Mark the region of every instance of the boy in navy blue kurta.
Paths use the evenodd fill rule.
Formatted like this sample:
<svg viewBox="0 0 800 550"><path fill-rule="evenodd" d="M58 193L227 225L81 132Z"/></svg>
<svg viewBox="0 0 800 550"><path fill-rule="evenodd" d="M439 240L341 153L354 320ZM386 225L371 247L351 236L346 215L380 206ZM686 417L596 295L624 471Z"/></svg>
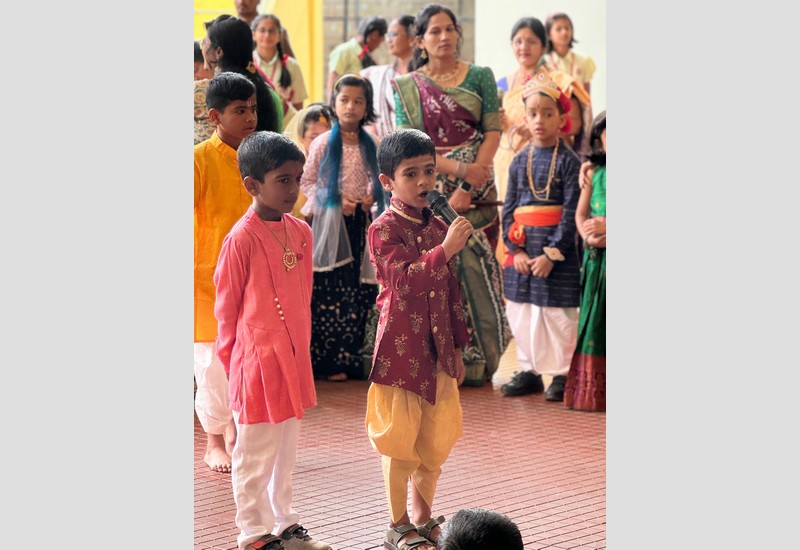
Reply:
<svg viewBox="0 0 800 550"><path fill-rule="evenodd" d="M504 295L507 300L506 311L516 342L517 355L522 371L515 374L511 381L500 388L503 395L513 396L544 391L541 374L551 375L554 379L545 396L549 401L561 401L570 363L576 345L580 288L580 266L577 244L575 213L579 196L578 178L580 166L579 157L559 138L559 132L568 129L570 100L544 72L539 72L528 84L523 94L526 124L533 137L532 143L515 156L509 168L509 181L503 209L503 237L509 252L504 265Z"/></svg>

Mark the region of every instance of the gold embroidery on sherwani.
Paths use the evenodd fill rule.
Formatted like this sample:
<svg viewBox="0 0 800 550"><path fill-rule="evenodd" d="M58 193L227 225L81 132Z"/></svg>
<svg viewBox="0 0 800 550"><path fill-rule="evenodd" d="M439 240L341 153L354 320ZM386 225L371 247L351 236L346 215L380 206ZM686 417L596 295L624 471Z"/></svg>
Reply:
<svg viewBox="0 0 800 550"><path fill-rule="evenodd" d="M427 400L427 396L429 383L428 379L420 384L420 396Z"/></svg>
<svg viewBox="0 0 800 550"><path fill-rule="evenodd" d="M404 268L404 262L401 258L396 260L392 261L390 265L390 268L402 275Z"/></svg>
<svg viewBox="0 0 800 550"><path fill-rule="evenodd" d="M439 341L439 346L440 348L444 348L446 343L446 339L443 331L437 335L437 337Z"/></svg>
<svg viewBox="0 0 800 550"><path fill-rule="evenodd" d="M454 364L454 361L452 356L448 356L446 362L448 368L452 369Z"/></svg>
<svg viewBox="0 0 800 550"><path fill-rule="evenodd" d="M430 356L431 343L430 334L429 336L424 342L422 347L423 355L423 356L428 357Z"/></svg>
<svg viewBox="0 0 800 550"><path fill-rule="evenodd" d="M416 334L418 334L420 330L423 318L420 314L416 313L412 313L410 316L412 327L412 331Z"/></svg>
<svg viewBox="0 0 800 550"><path fill-rule="evenodd" d="M408 338L406 334L401 334L395 338L396 352L399 357L402 357L406 352L406 342Z"/></svg>
<svg viewBox="0 0 800 550"><path fill-rule="evenodd" d="M384 333L389 332L390 332L390 328L393 320L393 317L390 312L384 324Z"/></svg>
<svg viewBox="0 0 800 550"><path fill-rule="evenodd" d="M373 256L375 260L376 267L383 268L386 266L387 259L384 255L380 250L377 249L373 251Z"/></svg>
<svg viewBox="0 0 800 550"><path fill-rule="evenodd" d="M446 309L448 305L449 297L446 292L441 292L439 293L440 303L440 307L443 311Z"/></svg>
<svg viewBox="0 0 800 550"><path fill-rule="evenodd" d="M410 375L414 380L418 376L419 370L420 365L418 359L412 357L409 362L409 371Z"/></svg>
<svg viewBox="0 0 800 550"><path fill-rule="evenodd" d="M409 276L415 275L415 274L424 272L426 265L427 261L423 261L416 264L413 264L409 266Z"/></svg>
<svg viewBox="0 0 800 550"><path fill-rule="evenodd" d="M391 386L393 387L402 388L406 383L406 381L402 379L397 379L392 382Z"/></svg>
<svg viewBox="0 0 800 550"><path fill-rule="evenodd" d="M410 291L410 285L405 285L398 288L397 291L397 306L400 311L405 311L407 305L407 301L403 297L408 295Z"/></svg>
<svg viewBox="0 0 800 550"><path fill-rule="evenodd" d="M462 304L459 303L454 306L454 311L457 318L462 321L466 321L466 313L465 309Z"/></svg>
<svg viewBox="0 0 800 550"><path fill-rule="evenodd" d="M442 280L447 277L448 277L449 273L449 269L448 269L447 265L445 265L440 268L435 270L432 275L434 279L438 281Z"/></svg>
<svg viewBox="0 0 800 550"><path fill-rule="evenodd" d="M379 227L379 229L378 234L380 239L384 242L388 241L390 236L390 227L388 224L384 224Z"/></svg>
<svg viewBox="0 0 800 550"><path fill-rule="evenodd" d="M391 360L386 357L378 357L378 372L381 377L385 377L388 373L391 366Z"/></svg>

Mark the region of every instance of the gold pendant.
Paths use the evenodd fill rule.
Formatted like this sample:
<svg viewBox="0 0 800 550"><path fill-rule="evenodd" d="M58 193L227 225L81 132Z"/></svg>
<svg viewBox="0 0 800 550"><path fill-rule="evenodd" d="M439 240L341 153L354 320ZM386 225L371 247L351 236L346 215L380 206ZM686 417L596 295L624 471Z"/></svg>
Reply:
<svg viewBox="0 0 800 550"><path fill-rule="evenodd" d="M287 248L286 247L283 256L283 263L287 272L294 268L297 264L297 258L296 254Z"/></svg>

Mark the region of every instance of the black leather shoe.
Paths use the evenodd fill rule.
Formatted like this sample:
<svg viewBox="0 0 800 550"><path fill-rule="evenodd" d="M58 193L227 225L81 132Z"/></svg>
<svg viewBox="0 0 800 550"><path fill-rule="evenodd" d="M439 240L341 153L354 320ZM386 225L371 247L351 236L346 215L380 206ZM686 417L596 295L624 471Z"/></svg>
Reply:
<svg viewBox="0 0 800 550"><path fill-rule="evenodd" d="M544 391L544 386L541 376L528 371L515 372L512 378L508 383L502 385L500 389L502 395L507 396L519 396L529 394L540 393Z"/></svg>
<svg viewBox="0 0 800 550"><path fill-rule="evenodd" d="M557 402L563 401L564 391L565 385L567 380L567 376L559 375L553 377L553 379L545 394L545 400Z"/></svg>

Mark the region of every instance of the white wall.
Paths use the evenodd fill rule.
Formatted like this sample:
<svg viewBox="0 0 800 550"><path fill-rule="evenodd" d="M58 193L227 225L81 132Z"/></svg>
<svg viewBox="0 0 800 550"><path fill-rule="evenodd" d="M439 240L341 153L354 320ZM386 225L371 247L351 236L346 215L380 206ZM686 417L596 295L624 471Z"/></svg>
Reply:
<svg viewBox="0 0 800 550"><path fill-rule="evenodd" d="M491 67L497 79L514 71L517 65L511 50L510 35L514 23L521 17L536 17L544 23L548 14L554 11L566 12L573 21L575 38L580 41L573 46L575 52L592 57L597 67L591 82L592 109L595 115L606 108L606 0L531 0L524 2L517 0L475 0L475 62L480 65Z"/></svg>

